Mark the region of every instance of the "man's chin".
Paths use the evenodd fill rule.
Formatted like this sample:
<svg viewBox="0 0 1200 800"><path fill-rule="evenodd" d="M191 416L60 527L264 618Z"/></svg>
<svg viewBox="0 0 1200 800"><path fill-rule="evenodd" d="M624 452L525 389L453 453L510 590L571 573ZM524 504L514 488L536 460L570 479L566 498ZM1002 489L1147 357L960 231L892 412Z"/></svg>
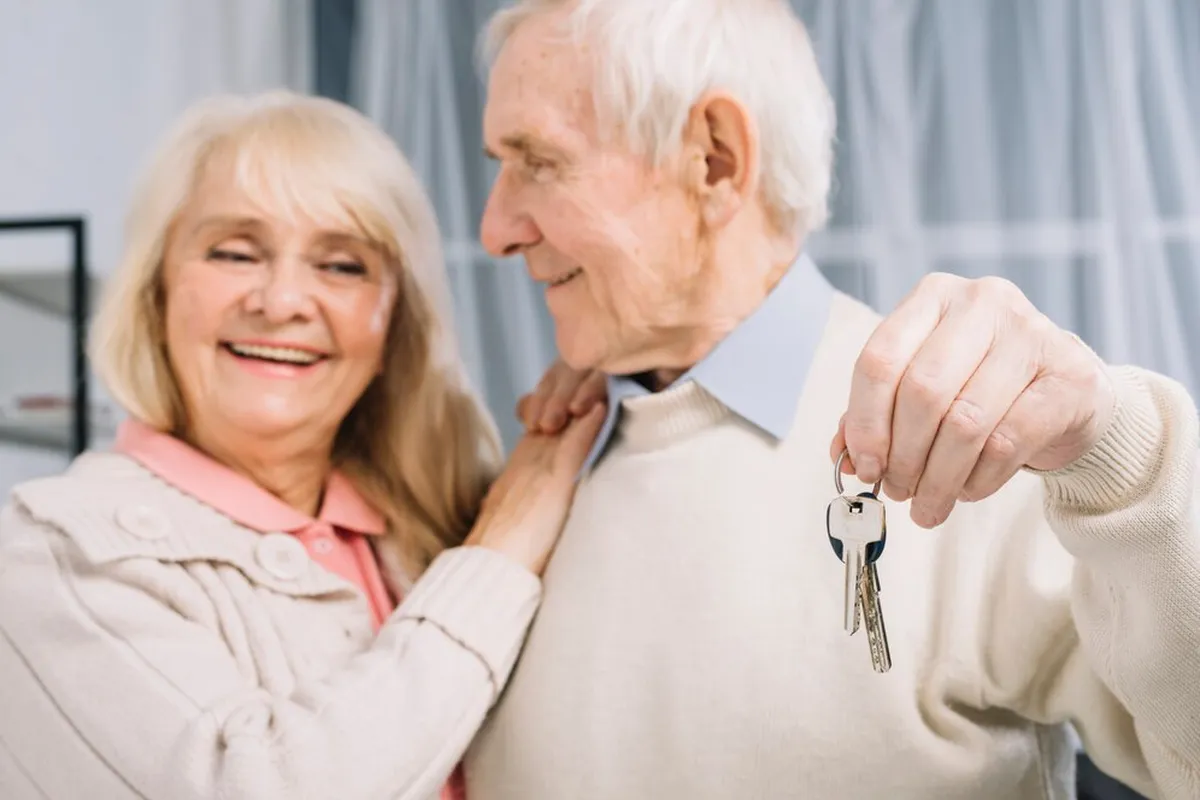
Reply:
<svg viewBox="0 0 1200 800"><path fill-rule="evenodd" d="M586 341L580 336L566 333L556 324L556 344L560 359L568 366L577 371L598 370L605 371L603 365L605 360L603 356L604 348L591 341Z"/></svg>

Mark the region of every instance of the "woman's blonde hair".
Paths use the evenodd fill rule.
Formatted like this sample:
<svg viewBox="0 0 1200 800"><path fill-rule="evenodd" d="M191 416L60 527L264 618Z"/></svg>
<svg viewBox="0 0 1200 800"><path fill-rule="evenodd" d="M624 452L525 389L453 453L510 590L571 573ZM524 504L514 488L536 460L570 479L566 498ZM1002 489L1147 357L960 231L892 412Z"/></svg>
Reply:
<svg viewBox="0 0 1200 800"><path fill-rule="evenodd" d="M357 111L334 101L280 91L249 97L224 96L203 100L184 114L150 162L135 191L128 218L123 259L110 279L90 332L90 357L110 393L131 415L160 430L180 434L186 414L166 353L162 280L163 258L169 231L208 161L217 155L231 159L240 188L267 209L354 228L389 255L400 283L388 333L382 373L372 382L341 425L334 447L335 464L386 517L403 569L413 578L442 549L462 542L499 463L500 447L494 424L468 384L453 335L449 295L437 222L419 179L392 141Z"/></svg>

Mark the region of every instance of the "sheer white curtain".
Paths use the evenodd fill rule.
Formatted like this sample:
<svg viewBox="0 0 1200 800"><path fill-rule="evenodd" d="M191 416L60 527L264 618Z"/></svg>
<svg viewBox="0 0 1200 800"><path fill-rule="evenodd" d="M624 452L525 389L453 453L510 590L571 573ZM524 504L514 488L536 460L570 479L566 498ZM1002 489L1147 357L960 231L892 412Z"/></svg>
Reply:
<svg viewBox="0 0 1200 800"><path fill-rule="evenodd" d="M1080 334L1111 361L1144 364L1200 387L1200 179L1200 5L1191 0L992 0L904 2L860 0L800 0L839 110L838 184L832 227L812 241L811 251L835 281L886 311L928 270L1010 277L1046 314Z"/></svg>
<svg viewBox="0 0 1200 800"><path fill-rule="evenodd" d="M809 249L833 283L886 312L929 270L1013 279L1053 320L1079 333L1111 361L1146 365L1200 389L1200 147L1200 3L1188 0L792 0L811 32L839 113L837 180L830 227L810 240ZM493 263L477 247L477 224L492 172L480 153L479 115L483 94L471 62L474 37L497 0L362 0L355 101L394 135L428 182L444 229L462 336L470 365L512 442L511 406L553 356L553 341L540 296L516 263Z"/></svg>
<svg viewBox="0 0 1200 800"><path fill-rule="evenodd" d="M553 330L538 289L525 275L521 259L491 259L478 244L478 223L495 168L482 155L481 112L485 93L473 60L477 32L498 2L420 0L398 3L388 0L360 0L352 88L353 102L391 133L423 178L433 200L443 234L461 347L472 378L484 393L507 443L512 444L519 431L512 414L518 396L529 389L554 357Z"/></svg>

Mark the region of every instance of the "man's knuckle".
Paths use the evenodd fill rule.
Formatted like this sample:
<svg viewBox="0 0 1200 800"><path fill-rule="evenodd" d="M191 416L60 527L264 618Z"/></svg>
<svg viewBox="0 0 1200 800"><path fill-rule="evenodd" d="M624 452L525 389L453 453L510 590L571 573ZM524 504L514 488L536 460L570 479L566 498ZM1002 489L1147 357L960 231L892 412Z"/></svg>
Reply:
<svg viewBox="0 0 1200 800"><path fill-rule="evenodd" d="M865 348L860 355L858 361L858 371L867 381L877 384L893 383L902 371L904 366L897 354L886 348L876 345Z"/></svg>
<svg viewBox="0 0 1200 800"><path fill-rule="evenodd" d="M952 403L943 422L945 428L955 440L971 442L982 440L990 433L988 425L989 414L984 407L970 399L960 397Z"/></svg>
<svg viewBox="0 0 1200 800"><path fill-rule="evenodd" d="M983 448L983 457L988 460L996 462L1008 462L1015 458L1019 451L1019 446L1015 435L1008 429L996 429L989 434Z"/></svg>
<svg viewBox="0 0 1200 800"><path fill-rule="evenodd" d="M847 419L844 430L844 437L846 446L859 456L867 455L879 458L882 453L886 451L888 430L879 422L868 418L853 417Z"/></svg>
<svg viewBox="0 0 1200 800"><path fill-rule="evenodd" d="M946 272L928 272L918 281L918 287L923 290L930 290L941 291L959 286L963 281L962 277Z"/></svg>
<svg viewBox="0 0 1200 800"><path fill-rule="evenodd" d="M942 406L949 391L946 386L944 379L940 377L941 369L937 366L932 367L907 370L901 382L900 391L905 395L907 399L922 408L932 408Z"/></svg>
<svg viewBox="0 0 1200 800"><path fill-rule="evenodd" d="M1015 294L1019 294L1019 290L1013 282L1000 276L983 276L972 282L971 286L974 294L999 298L1010 297Z"/></svg>

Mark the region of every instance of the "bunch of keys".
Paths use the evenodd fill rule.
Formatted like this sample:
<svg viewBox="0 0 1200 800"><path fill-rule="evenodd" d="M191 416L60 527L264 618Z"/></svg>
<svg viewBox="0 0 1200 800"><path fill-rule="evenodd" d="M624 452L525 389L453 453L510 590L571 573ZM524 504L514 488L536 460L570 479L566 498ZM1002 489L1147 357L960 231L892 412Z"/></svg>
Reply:
<svg viewBox="0 0 1200 800"><path fill-rule="evenodd" d="M876 564L886 544L886 522L884 505L878 497L882 482L877 482L871 491L852 496L845 495L840 469L848 451L843 449L834 466L834 482L838 494L827 508L827 529L830 545L845 567L843 625L849 635L856 633L862 620L866 629L872 665L876 672L885 673L891 668L891 660L880 600L880 585Z"/></svg>

